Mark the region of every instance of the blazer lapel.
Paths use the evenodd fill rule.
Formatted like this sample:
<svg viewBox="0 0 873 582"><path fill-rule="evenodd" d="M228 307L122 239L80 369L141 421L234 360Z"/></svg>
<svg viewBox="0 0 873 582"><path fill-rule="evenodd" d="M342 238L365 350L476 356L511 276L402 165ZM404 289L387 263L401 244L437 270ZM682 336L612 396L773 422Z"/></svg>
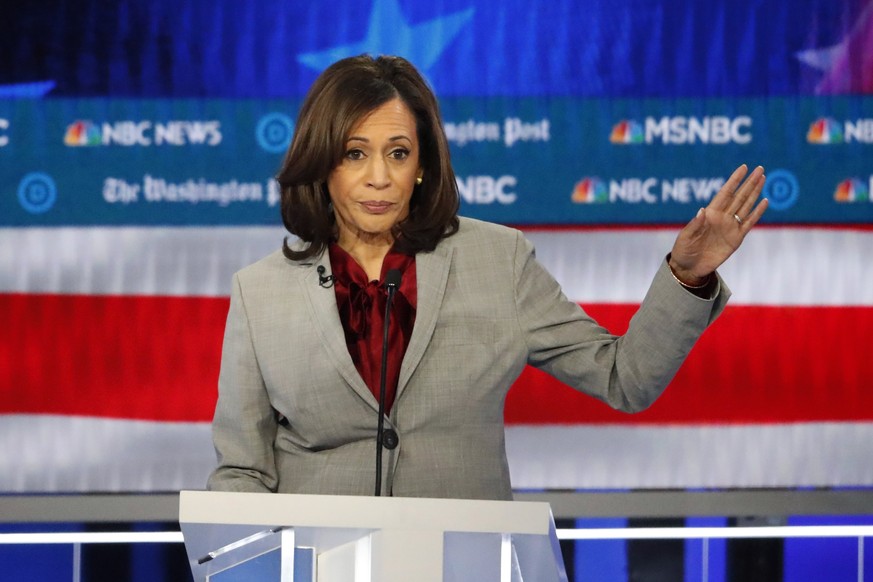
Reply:
<svg viewBox="0 0 873 582"><path fill-rule="evenodd" d="M395 397L399 397L421 360L431 340L436 324L445 292L454 249L446 246L438 247L433 252L416 254L417 295L417 310L412 336L402 363Z"/></svg>
<svg viewBox="0 0 873 582"><path fill-rule="evenodd" d="M349 353L338 311L335 292L332 288L324 288L320 284L317 266L324 266L326 270L323 276L331 275L331 266L326 252L311 263L300 266L308 271L301 281L307 300L311 318L333 364L352 389L369 405L378 413L378 403L359 374Z"/></svg>

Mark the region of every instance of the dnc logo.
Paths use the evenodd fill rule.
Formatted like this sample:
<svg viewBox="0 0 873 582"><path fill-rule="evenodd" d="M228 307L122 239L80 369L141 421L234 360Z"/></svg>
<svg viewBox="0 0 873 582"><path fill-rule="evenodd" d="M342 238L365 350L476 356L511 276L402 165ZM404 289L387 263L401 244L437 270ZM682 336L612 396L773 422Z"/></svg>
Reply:
<svg viewBox="0 0 873 582"><path fill-rule="evenodd" d="M609 193L606 184L597 177L586 177L576 184L571 197L572 202L584 204L591 203L603 203L608 201L609 197Z"/></svg>
<svg viewBox="0 0 873 582"><path fill-rule="evenodd" d="M843 134L841 124L832 118L819 118L810 125L807 135L807 142L814 144L834 144L843 142Z"/></svg>
<svg viewBox="0 0 873 582"><path fill-rule="evenodd" d="M798 201L800 194L800 190L798 181L795 175L790 171L783 169L776 169L768 173L768 178L763 190L763 196L769 199L769 207L775 210L781 211L786 210L793 206Z"/></svg>
<svg viewBox="0 0 873 582"><path fill-rule="evenodd" d="M638 144L644 142L644 134L639 123L632 120L622 120L613 127L610 136L610 142L614 144Z"/></svg>
<svg viewBox="0 0 873 582"><path fill-rule="evenodd" d="M17 194L19 202L26 211L32 214L41 214L50 210L55 203L57 198L57 189L54 180L47 174L40 172L31 172L23 177L19 184Z"/></svg>
<svg viewBox="0 0 873 582"><path fill-rule="evenodd" d="M834 200L841 203L864 202L870 200L870 195L868 187L860 180L856 178L848 178L839 183L834 194Z"/></svg>
<svg viewBox="0 0 873 582"><path fill-rule="evenodd" d="M290 117L282 113L273 112L263 116L257 124L255 133L258 144L264 150L270 153L280 153L285 151L290 144L292 140L294 132L294 122Z"/></svg>

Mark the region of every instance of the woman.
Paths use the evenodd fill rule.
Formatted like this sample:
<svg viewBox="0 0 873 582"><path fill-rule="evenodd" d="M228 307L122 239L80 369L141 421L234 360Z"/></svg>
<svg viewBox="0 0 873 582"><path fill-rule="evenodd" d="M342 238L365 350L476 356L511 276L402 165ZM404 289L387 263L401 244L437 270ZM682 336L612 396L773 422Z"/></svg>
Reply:
<svg viewBox="0 0 873 582"><path fill-rule="evenodd" d="M766 199L754 206L764 183L763 169L738 168L715 198L681 231L624 337L612 336L563 295L557 283L537 262L531 245L517 230L457 217L458 193L435 97L417 71L403 58L361 56L334 63L313 85L300 112L296 133L279 175L284 224L299 240L235 274L226 331L213 431L220 464L208 481L212 490L368 495L373 492L386 272L396 269L402 275L391 313L385 403L385 455L381 477L382 495L512 499L504 442L503 409L505 394L527 363L537 366L569 385L620 410L634 412L649 406L668 384L701 332L721 311L730 293L714 270L733 253L767 207Z"/></svg>

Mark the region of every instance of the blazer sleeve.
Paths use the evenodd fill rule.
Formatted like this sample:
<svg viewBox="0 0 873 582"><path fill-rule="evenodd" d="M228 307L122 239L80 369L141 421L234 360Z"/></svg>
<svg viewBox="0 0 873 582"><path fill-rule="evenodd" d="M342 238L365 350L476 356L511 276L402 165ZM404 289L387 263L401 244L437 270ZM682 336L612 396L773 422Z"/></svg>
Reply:
<svg viewBox="0 0 873 582"><path fill-rule="evenodd" d="M212 490L258 492L275 492L278 482L273 446L277 430L277 420L269 398L256 356L242 289L238 275L234 275L230 305L223 344L217 403L212 426L214 444L218 459L218 466L209 478L207 488Z"/></svg>
<svg viewBox="0 0 873 582"><path fill-rule="evenodd" d="M528 363L543 370L576 389L600 399L616 409L633 412L645 409L663 392L704 330L722 311L731 292L719 277L712 299L702 299L683 288L672 276L665 259L661 264L641 305L623 336L615 336L599 325L575 303L567 299L554 279L536 260L533 245L518 232L515 257L515 281L517 317L528 346Z"/></svg>

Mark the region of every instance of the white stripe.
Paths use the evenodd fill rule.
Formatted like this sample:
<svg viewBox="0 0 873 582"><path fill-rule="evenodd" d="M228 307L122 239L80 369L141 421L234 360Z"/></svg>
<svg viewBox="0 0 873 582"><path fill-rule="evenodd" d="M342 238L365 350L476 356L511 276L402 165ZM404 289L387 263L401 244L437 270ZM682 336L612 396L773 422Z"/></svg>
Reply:
<svg viewBox="0 0 873 582"><path fill-rule="evenodd" d="M0 229L0 246L4 251L0 256L0 291L42 293L132 295L214 296L229 296L232 273L281 247L284 234L280 228L183 228L101 227L97 228L36 228Z"/></svg>
<svg viewBox="0 0 873 582"><path fill-rule="evenodd" d="M0 229L0 292L145 295L228 296L232 273L279 248L285 232L279 227L185 228L102 227L98 228L34 228ZM737 254L720 270L734 294L732 305L778 305L873 306L873 269L869 268L873 246L873 231L785 227L753 230ZM584 303L640 303L660 262L672 246L677 229L627 230L531 231L527 236L536 244L540 261L556 276L569 298Z"/></svg>
<svg viewBox="0 0 873 582"><path fill-rule="evenodd" d="M873 486L873 464L869 463L873 431L873 423L811 423L778 425L704 426L618 426L584 425L509 426L505 432L513 486L518 489L602 489ZM203 488L215 462L208 423L172 423L40 415L13 415L0 418L0 492L168 491Z"/></svg>
<svg viewBox="0 0 873 582"><path fill-rule="evenodd" d="M180 543L184 542L182 532L77 532L6 534L0 534L0 545L15 544L117 544L158 543Z"/></svg>
<svg viewBox="0 0 873 582"><path fill-rule="evenodd" d="M176 423L46 415L0 415L0 492L171 491L186 489L204 489L207 477L216 463L209 423Z"/></svg>
<svg viewBox="0 0 873 582"><path fill-rule="evenodd" d="M869 462L873 440L873 423L805 423L778 425L702 426L623 426L579 425L509 426L506 431L508 453L513 486L517 489L624 489L843 486L873 485L873 463Z"/></svg>
<svg viewBox="0 0 873 582"><path fill-rule="evenodd" d="M734 293L730 305L850 305L873 306L873 231L803 228L765 228L751 232L739 250L718 270ZM678 230L605 230L574 232L532 232L527 237L537 245L538 258L562 285L567 296L582 303L637 303L641 301L660 262L670 250Z"/></svg>

